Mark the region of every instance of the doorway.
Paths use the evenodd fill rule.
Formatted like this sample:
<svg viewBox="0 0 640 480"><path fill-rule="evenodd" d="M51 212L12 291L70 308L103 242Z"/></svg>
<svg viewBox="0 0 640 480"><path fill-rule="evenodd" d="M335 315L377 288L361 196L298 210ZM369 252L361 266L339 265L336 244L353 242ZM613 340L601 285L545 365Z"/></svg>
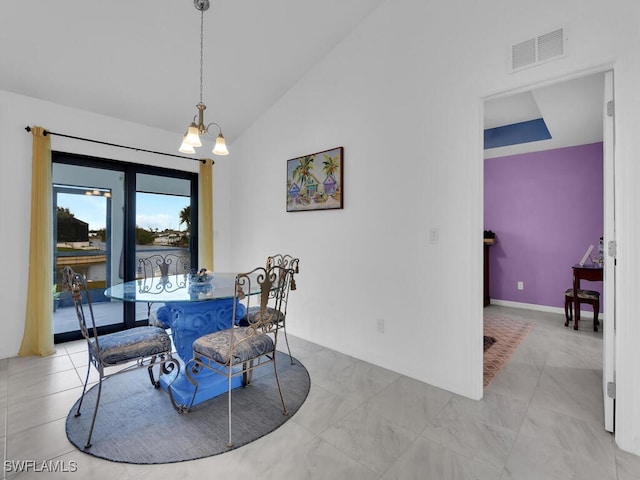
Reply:
<svg viewBox="0 0 640 480"><path fill-rule="evenodd" d="M605 244L614 240L613 147L613 118L607 116L606 102L613 100L613 71L595 73L485 99L485 141L488 133L505 134L501 143L494 138L484 152L485 164L485 230L496 231L496 244L492 249L492 303L562 313L563 293L572 283L571 266L578 262L590 245L598 245L601 236ZM604 284L593 288L599 290L604 299L603 354L603 391L605 407L605 428L613 430L613 401L606 396L606 384L613 379L613 351L615 307L615 258L605 261ZM493 189L511 193L511 200L497 205L490 200ZM536 123L537 132L523 133L516 131L529 123ZM500 215L512 215L512 220L500 224ZM581 329L590 327L589 317L583 317ZM598 204L589 204L596 197ZM525 162L517 168L517 161ZM539 170L532 162L539 162Z"/></svg>

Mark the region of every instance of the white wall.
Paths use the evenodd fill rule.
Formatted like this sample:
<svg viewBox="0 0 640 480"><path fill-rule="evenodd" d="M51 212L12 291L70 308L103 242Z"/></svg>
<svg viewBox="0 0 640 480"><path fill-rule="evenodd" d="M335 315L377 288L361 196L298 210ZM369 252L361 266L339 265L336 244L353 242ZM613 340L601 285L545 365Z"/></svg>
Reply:
<svg viewBox="0 0 640 480"><path fill-rule="evenodd" d="M637 249L638 223L631 213L638 210L640 195L633 187L640 167L636 125L640 124L638 40L639 3L626 1L542 0L535 2L489 1L426 2L419 0L388 0L246 132L234 146L233 193L230 224L233 266L240 269L260 263L268 253L287 252L302 258L298 286L290 307L290 331L296 335L472 398L482 397L482 246L482 100L490 95L529 87L611 67L615 68L618 220L619 230L617 444L640 455L640 380L635 366L640 365L640 325L630 313L638 309ZM345 146L344 211L285 213L286 159L338 146ZM569 29L568 57L513 74L507 73L507 51L512 43L550 31L565 24ZM439 230L439 244L429 244L429 231ZM378 318L385 319L385 334L375 331Z"/></svg>

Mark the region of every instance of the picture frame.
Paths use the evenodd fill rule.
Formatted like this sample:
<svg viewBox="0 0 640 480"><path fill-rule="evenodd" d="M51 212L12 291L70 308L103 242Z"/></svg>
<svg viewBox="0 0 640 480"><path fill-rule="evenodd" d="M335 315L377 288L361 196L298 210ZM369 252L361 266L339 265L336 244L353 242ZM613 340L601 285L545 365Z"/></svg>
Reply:
<svg viewBox="0 0 640 480"><path fill-rule="evenodd" d="M344 147L336 147L330 149L294 158L287 160L287 179L286 206L287 212L318 210L342 209L344 193L343 184L343 169Z"/></svg>

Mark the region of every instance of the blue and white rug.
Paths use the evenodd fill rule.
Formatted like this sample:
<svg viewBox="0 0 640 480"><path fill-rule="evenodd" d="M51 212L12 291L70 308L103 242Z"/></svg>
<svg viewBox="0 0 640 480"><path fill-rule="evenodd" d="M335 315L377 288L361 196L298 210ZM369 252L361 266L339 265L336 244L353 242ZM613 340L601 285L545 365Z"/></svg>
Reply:
<svg viewBox="0 0 640 480"><path fill-rule="evenodd" d="M92 387L85 396L81 416L75 417L77 402L69 412L66 422L67 437L79 450L93 456L117 462L141 464L164 464L197 459L223 453L247 444L275 430L292 417L308 397L310 378L306 369L296 358L291 365L288 355L279 352L277 359L278 373L288 414L284 416L273 371L273 365L266 365L255 370L250 387L234 389L232 395L232 431L234 447L227 447L227 395L225 394L193 407L190 413L181 414L175 411L166 391L151 386L146 368L116 375L103 382L102 394L90 449L84 449L96 399L97 386Z"/></svg>

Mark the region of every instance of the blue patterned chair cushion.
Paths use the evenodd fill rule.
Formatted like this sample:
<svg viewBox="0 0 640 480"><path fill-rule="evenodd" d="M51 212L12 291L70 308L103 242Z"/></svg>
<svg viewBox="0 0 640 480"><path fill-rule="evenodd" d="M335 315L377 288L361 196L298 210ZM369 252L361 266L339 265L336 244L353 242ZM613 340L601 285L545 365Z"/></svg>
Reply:
<svg viewBox="0 0 640 480"><path fill-rule="evenodd" d="M228 364L228 360L230 355L230 335L234 335L234 348L232 365L238 364L260 356L273 351L274 349L274 343L271 337L265 334L251 334L249 329L245 327L237 327L230 329L224 330L206 335L199 338L193 343L193 349L194 355L201 355L211 359L220 364Z"/></svg>
<svg viewBox="0 0 640 480"><path fill-rule="evenodd" d="M599 292L591 290L587 290L580 289L578 292L578 298L581 299L594 300L599 300L599 296L600 296ZM570 288L565 291L564 295L567 297L573 298L573 290L574 289Z"/></svg>
<svg viewBox="0 0 640 480"><path fill-rule="evenodd" d="M157 312L151 312L149 316L149 323L150 325L159 327L165 330L169 329L171 326L167 321L166 322L164 317L162 317L162 318L158 316Z"/></svg>
<svg viewBox="0 0 640 480"><path fill-rule="evenodd" d="M245 317L241 319L239 325L244 326L248 326L249 322L254 323L258 322L256 317L260 310L260 306L254 306L249 308ZM273 319L277 318L277 322L281 324L284 322L285 316L283 312L279 311L270 307L266 308L267 315L278 315Z"/></svg>
<svg viewBox="0 0 640 480"><path fill-rule="evenodd" d="M169 336L162 328L145 326L130 329L105 335L99 336L100 354L102 360L105 364L116 365L134 359L142 357L147 357L171 351L171 341ZM95 349L95 340L91 340L92 343Z"/></svg>

